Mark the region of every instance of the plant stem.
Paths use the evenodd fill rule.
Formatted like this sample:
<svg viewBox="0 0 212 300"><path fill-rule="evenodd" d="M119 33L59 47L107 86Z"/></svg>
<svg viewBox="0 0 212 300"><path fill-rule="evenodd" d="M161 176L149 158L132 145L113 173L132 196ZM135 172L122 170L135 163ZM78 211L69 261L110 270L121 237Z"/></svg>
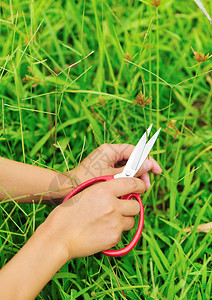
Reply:
<svg viewBox="0 0 212 300"><path fill-rule="evenodd" d="M156 9L156 27L157 39L156 48L157 64L157 80L156 84L157 88L157 128L158 130L160 126L159 123L159 116L160 118L159 111L160 106L159 103L159 32L158 15L158 6ZM157 139L157 151L159 152L160 148L159 139ZM157 155L157 159L158 163L160 162L159 158L159 154L158 152Z"/></svg>

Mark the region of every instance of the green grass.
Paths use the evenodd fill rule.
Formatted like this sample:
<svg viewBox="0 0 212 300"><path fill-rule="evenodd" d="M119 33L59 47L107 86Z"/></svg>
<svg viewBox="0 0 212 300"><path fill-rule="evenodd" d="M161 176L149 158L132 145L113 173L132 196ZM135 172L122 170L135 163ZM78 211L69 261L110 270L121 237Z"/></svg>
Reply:
<svg viewBox="0 0 212 300"><path fill-rule="evenodd" d="M70 169L77 165L84 146L83 158L103 142L125 142L134 144L150 122L154 122L154 131L161 125L162 131L153 152L154 157L159 160L163 170L163 175L152 179L152 189L143 196L145 211L145 224L142 237L136 248L123 258L109 258L100 254L91 257L74 260L62 267L36 299L211 299L212 288L211 233L196 233L198 225L212 221L211 190L212 178L211 165L212 133L211 128L212 68L211 59L199 65L193 56L192 48L205 54L212 53L212 26L193 1L174 1L164 0L157 10L145 1L103 1L99 0L81 1L66 0L62 1L29 1L11 0L0 3L0 61L1 139L0 156L61 171L66 171L66 163L58 146L59 142ZM4 265L21 247L53 208L42 205L24 205L1 203L0 218L0 266ZM134 100L140 89L153 98L152 103L144 108L135 105ZM204 0L205 8L212 16L212 2ZM190 235L182 230L192 224L194 228ZM176 119L175 129L170 129L167 124ZM125 236L124 243L131 239L133 230ZM133 59L125 61L129 54Z"/></svg>

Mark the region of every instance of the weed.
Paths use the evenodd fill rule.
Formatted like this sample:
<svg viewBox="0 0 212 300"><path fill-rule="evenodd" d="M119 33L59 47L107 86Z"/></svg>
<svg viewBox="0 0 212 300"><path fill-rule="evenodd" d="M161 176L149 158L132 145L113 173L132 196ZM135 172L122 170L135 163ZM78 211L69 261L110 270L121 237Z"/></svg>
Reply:
<svg viewBox="0 0 212 300"><path fill-rule="evenodd" d="M211 222L212 208L211 185L212 181L211 162L211 102L212 96L211 57L201 53L212 53L211 25L192 0L187 6L184 1L99 1L95 0L31 1L9 0L0 4L0 76L1 122L0 134L1 144L1 156L63 172L74 167L97 146L105 142L135 143L151 122L156 128L163 127L152 156L162 164L163 175L156 178L151 177L152 187L142 198L145 208L145 223L142 236L136 248L125 257L109 259L100 254L66 263L41 292L37 299L203 299L210 300L212 283L211 232L197 232L200 225ZM18 204L7 194L4 201L0 203L0 261L1 267L17 252L53 208L41 204ZM132 238L134 230L124 234L119 247L126 245ZM205 1L205 10L212 12L212 1ZM194 56L198 63L193 66L194 59L190 51L191 47L198 50ZM185 233L184 228L192 228L192 233ZM138 105L131 104L136 100Z"/></svg>

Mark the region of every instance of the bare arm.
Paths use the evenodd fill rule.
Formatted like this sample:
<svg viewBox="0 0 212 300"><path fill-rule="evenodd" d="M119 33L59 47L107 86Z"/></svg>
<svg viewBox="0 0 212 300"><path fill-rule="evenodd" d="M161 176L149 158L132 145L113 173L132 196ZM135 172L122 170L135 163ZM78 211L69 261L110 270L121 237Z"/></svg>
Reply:
<svg viewBox="0 0 212 300"><path fill-rule="evenodd" d="M34 200L37 204L42 198L42 203L51 204L59 204L71 190L71 189L77 185L76 182L79 184L91 178L104 175L114 175L122 172L123 168L119 165L128 159L134 148L134 145L124 144L104 144L95 150L75 168L69 172L66 172L65 174L39 167L18 162L3 158L0 158L0 201L4 199L11 200L22 203L28 203ZM156 174L160 174L162 171L157 162L151 157L144 163L136 176L143 180L146 186L146 190L151 186L148 172L150 171Z"/></svg>
<svg viewBox="0 0 212 300"><path fill-rule="evenodd" d="M40 291L48 282L61 266L67 262L68 258L67 252L62 243L56 240L50 235L48 230L44 230L42 224L23 247L0 271L0 294L2 300L23 300L34 299Z"/></svg>
<svg viewBox="0 0 212 300"><path fill-rule="evenodd" d="M89 187L79 194L54 209L43 224L38 228L30 239L23 247L6 265L0 272L0 291L1 299L8 300L27 300L34 299L39 292L52 277L62 265L66 263L69 259L91 255L100 251L108 249L116 245L120 240L122 231L129 230L134 226L135 222L133 216L139 213L140 208L137 200L121 200L117 197L133 192L143 193L145 190L145 186L143 182L136 178L123 178L102 183Z"/></svg>
<svg viewBox="0 0 212 300"><path fill-rule="evenodd" d="M34 299L39 292L61 266L70 259L78 257L87 256L112 247L118 243L121 237L122 231L129 230L135 225L133 216L139 213L139 203L135 200L119 200L120 196L133 192L143 193L150 185L148 170L158 175L162 171L157 162L150 158L141 168L137 174L142 180L135 178L125 178L113 180L89 187L71 199L55 208L43 224L39 226L35 233L23 247L0 272L0 294L3 300L23 300ZM20 163L1 158L0 163L0 200L9 199L21 202L40 201L41 195L46 203L51 203L51 200L58 202L64 198L72 188L71 176L67 179L67 175L41 168ZM74 176L77 172L78 183L96 176L119 173L124 168L116 165L128 159L134 147L130 145L103 145L95 151L75 169L71 171ZM100 163L100 169L93 164L97 159Z"/></svg>
<svg viewBox="0 0 212 300"><path fill-rule="evenodd" d="M58 172L35 166L26 164L3 158L0 158L0 202L4 199L9 200L13 200L17 202L24 203L28 203L34 200L37 204L41 198L43 203L55 204L59 204L64 197L70 192L74 184L74 180L67 174L63 174Z"/></svg>

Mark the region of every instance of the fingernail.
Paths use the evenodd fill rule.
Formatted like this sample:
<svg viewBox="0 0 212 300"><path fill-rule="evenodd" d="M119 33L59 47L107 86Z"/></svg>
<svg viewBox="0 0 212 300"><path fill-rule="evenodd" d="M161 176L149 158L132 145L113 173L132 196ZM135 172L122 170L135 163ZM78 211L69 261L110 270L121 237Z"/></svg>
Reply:
<svg viewBox="0 0 212 300"><path fill-rule="evenodd" d="M147 159L147 161L146 159L143 165L143 168L147 171L151 170L151 169L153 165L151 161Z"/></svg>

